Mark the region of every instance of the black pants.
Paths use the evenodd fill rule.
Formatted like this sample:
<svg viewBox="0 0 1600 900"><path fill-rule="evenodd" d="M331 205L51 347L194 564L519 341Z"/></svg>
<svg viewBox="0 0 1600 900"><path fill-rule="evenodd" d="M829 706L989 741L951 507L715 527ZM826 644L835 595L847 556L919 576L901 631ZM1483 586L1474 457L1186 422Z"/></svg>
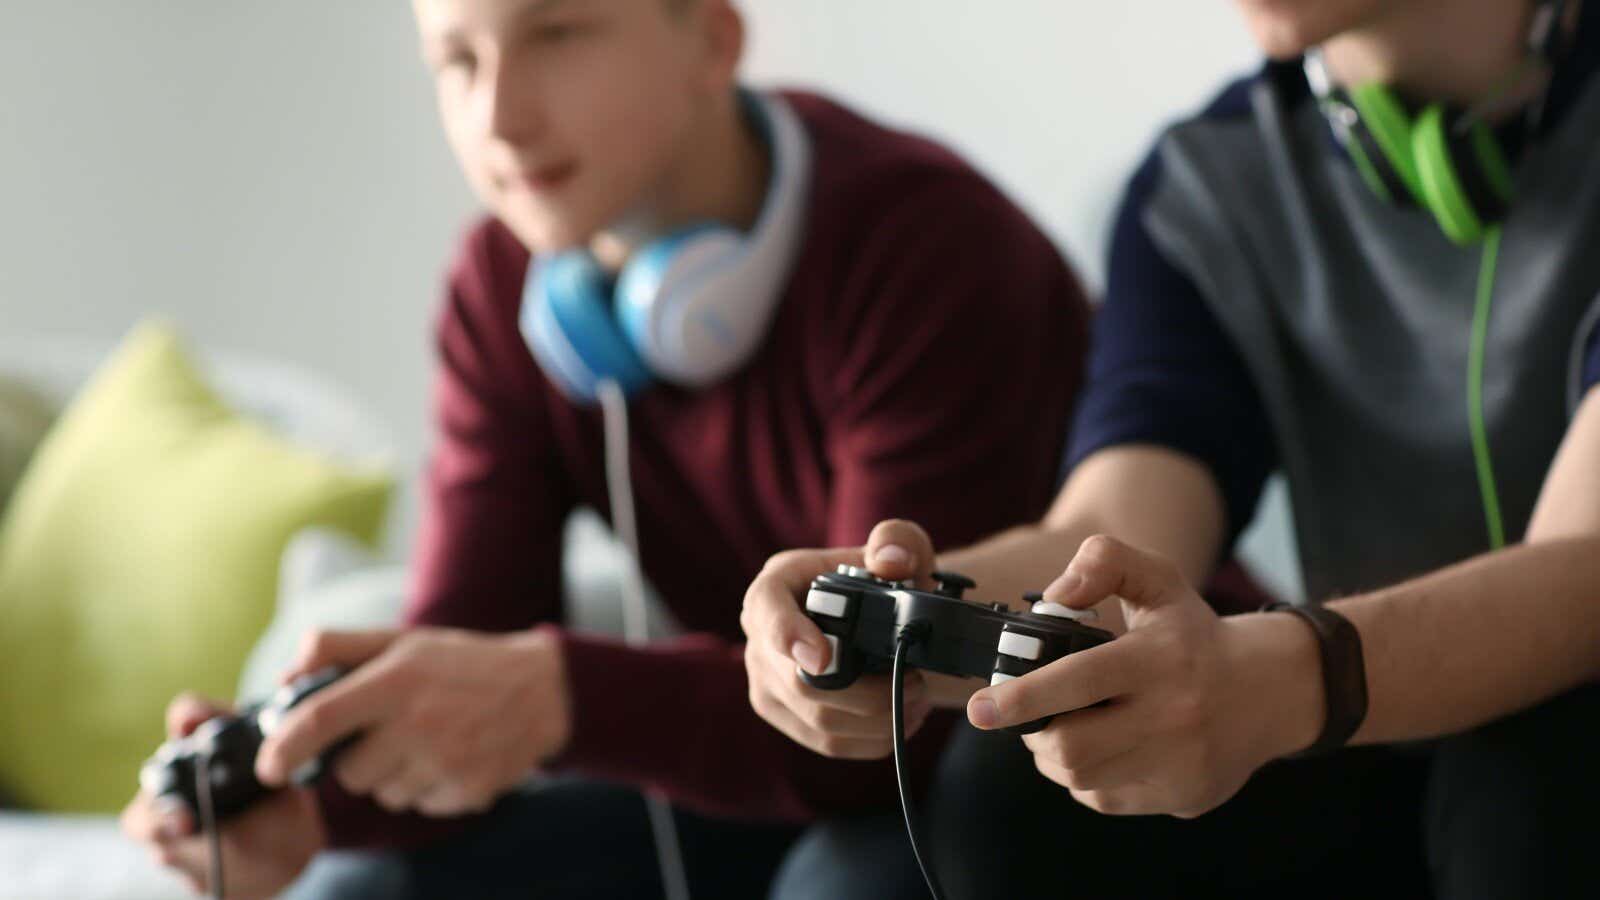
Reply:
<svg viewBox="0 0 1600 900"><path fill-rule="evenodd" d="M1474 731L1419 747L1352 749L1324 759L1281 761L1265 767L1227 804L1197 819L1104 816L1076 803L1068 792L1039 776L1017 738L959 729L926 805L937 867L951 900L985 897L1386 897L1454 899L1600 897L1600 686L1589 686Z"/></svg>
<svg viewBox="0 0 1600 900"><path fill-rule="evenodd" d="M449 898L630 898L661 898L664 893L648 815L642 797L632 789L577 780L562 780L515 792L502 799L487 816L445 843L413 853L323 853L285 896L294 900ZM749 900L764 897L775 870L801 830L796 827L726 822L675 810L674 817L693 900Z"/></svg>
<svg viewBox="0 0 1600 900"><path fill-rule="evenodd" d="M1038 775L1018 738L959 727L921 810L936 871L951 900L990 898L1338 897L1463 899L1600 897L1600 687L1588 687L1471 732L1422 747L1353 749L1327 758L1278 762L1264 768L1227 804L1197 819L1104 816L1076 803L1065 790ZM630 789L569 781L508 797L478 826L445 845L414 854L324 854L289 895L296 900L354 897L494 897L654 898L663 895L642 799ZM768 897L774 900L921 900L927 896L896 810L821 823L795 842L796 828L721 822L680 812L676 816L694 899Z"/></svg>

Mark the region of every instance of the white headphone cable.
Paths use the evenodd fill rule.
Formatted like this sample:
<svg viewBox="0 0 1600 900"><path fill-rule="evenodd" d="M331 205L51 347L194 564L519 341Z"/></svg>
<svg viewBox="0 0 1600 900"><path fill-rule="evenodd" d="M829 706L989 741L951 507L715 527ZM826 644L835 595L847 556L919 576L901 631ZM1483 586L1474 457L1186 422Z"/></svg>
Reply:
<svg viewBox="0 0 1600 900"><path fill-rule="evenodd" d="M624 393L616 382L608 379L599 383L598 392L603 415L607 487L610 500L613 526L626 550L622 583L624 634L629 644L639 646L649 642L648 623L630 474L627 405ZM661 796L646 789L644 793L651 822L663 884L667 900L689 900L690 896L679 840L670 807Z"/></svg>

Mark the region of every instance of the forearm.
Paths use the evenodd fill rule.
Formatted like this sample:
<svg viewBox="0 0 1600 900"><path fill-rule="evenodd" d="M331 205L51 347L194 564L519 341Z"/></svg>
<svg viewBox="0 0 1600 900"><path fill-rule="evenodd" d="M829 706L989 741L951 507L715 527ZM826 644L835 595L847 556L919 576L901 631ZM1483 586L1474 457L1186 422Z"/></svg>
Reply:
<svg viewBox="0 0 1600 900"><path fill-rule="evenodd" d="M1088 458L1077 468L1042 522L1011 528L969 547L941 555L938 567L967 574L980 585L972 596L984 602L1003 602L1020 609L1022 594L1042 589L1062 573L1084 540L1095 534L1107 534L1177 561L1190 583L1203 584L1209 579L1222 533L1222 502L1213 480L1200 464L1175 452L1151 447L1133 446L1107 449ZM929 675L929 696L936 706L963 708L970 694L986 685L981 680ZM1097 605L1100 626L1119 634L1125 629L1120 601L1113 597Z"/></svg>
<svg viewBox="0 0 1600 900"><path fill-rule="evenodd" d="M1095 534L1106 534L1174 561L1191 584L1204 584L1212 574L1223 532L1223 502L1213 479L1199 462L1173 451L1145 445L1108 448L1089 457L1076 469L1041 523L1013 528L967 548L941 555L940 566L969 575L979 583L979 599L1016 604L1024 592L1040 590L1061 574L1084 540ZM1099 605L1103 622L1121 631L1121 609L1114 600Z"/></svg>
<svg viewBox="0 0 1600 900"><path fill-rule="evenodd" d="M1368 714L1352 743L1376 743L1420 739L1464 730L1527 707L1600 676L1600 538L1584 537L1515 547L1467 561L1393 588L1328 604L1351 620L1361 634L1369 698Z"/></svg>

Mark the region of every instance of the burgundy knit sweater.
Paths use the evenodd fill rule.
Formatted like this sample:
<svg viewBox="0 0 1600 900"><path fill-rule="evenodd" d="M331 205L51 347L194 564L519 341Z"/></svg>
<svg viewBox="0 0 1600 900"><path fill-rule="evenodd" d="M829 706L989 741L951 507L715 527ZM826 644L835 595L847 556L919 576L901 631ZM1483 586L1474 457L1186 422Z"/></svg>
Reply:
<svg viewBox="0 0 1600 900"><path fill-rule="evenodd" d="M797 744L759 718L749 705L738 618L745 589L770 554L789 548L861 544L876 521L899 516L924 524L940 548L953 548L1041 514L1052 493L1085 348L1088 310L1083 293L1050 241L998 191L953 154L926 140L885 129L824 98L789 94L813 144L813 171L803 245L764 344L749 364L708 389L653 386L631 400L631 463L644 572L689 635L638 650L614 640L559 629L572 691L573 740L552 768L659 790L677 803L728 817L790 821L895 801L892 762L831 761ZM544 378L517 325L528 252L504 226L491 219L469 232L452 272L437 327L436 444L426 478L426 507L407 619L410 623L503 631L561 622L562 521L579 504L608 515L599 410L572 405ZM391 817L330 787L323 790L324 812L337 844L414 845L438 830L414 817ZM911 743L925 771L955 717L932 720Z"/></svg>

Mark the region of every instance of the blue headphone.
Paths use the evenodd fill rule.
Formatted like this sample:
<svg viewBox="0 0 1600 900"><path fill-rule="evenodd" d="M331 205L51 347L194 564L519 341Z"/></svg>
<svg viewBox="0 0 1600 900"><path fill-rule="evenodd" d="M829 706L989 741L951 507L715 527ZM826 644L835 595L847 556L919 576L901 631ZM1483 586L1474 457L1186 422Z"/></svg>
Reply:
<svg viewBox="0 0 1600 900"><path fill-rule="evenodd" d="M797 116L781 98L744 93L742 99L762 130L771 150L773 173L767 195L750 235L713 222L691 226L653 241L632 256L614 280L585 249L531 260L524 290L520 321L521 331L542 371L567 397L580 403L595 403L600 383L611 379L630 395L658 378L687 386L708 385L743 365L761 344L799 246L810 166L810 146Z"/></svg>

